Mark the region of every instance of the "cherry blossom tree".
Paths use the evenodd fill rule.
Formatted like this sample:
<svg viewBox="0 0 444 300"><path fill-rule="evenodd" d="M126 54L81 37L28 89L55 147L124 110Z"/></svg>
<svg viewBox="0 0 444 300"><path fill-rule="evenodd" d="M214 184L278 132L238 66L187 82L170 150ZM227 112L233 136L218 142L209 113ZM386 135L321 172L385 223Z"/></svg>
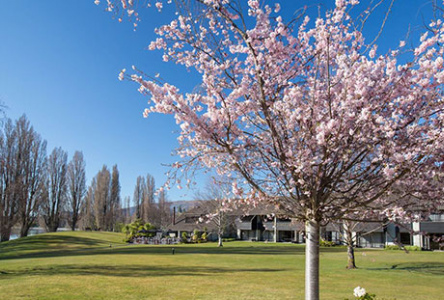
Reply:
<svg viewBox="0 0 444 300"><path fill-rule="evenodd" d="M444 80L444 26L441 20L432 22L410 52L401 40L399 48L379 56L375 39L365 40L360 24L364 23L371 9L367 9L355 19L350 12L360 4L358 0L337 0L334 8L312 21L302 8L295 18L286 23L279 14L280 4L267 5L264 1L195 0L186 2L178 1L177 17L169 23L156 29L158 38L150 44L149 49L164 51L163 59L196 70L201 76L200 86L191 92L182 92L174 85L146 75L137 69L129 76L123 70L118 77L136 82L141 93L149 97L149 105L145 112L146 117L153 113L172 114L180 128L178 155L182 158L173 167L185 171L195 168L215 169L220 174L242 179L233 182L232 193L254 206L262 201L274 204L287 215L305 222L307 234L306 257L306 299L319 299L319 230L323 223L359 215L370 210L392 217L403 215L410 198L406 195L394 196L394 187L419 186L424 188L415 195L415 203L437 199L442 189L432 181L440 178L439 167L444 152L442 84ZM108 1L107 10L116 11L121 19L127 13L137 26L140 1ZM168 3L156 2L155 7L160 10Z"/></svg>

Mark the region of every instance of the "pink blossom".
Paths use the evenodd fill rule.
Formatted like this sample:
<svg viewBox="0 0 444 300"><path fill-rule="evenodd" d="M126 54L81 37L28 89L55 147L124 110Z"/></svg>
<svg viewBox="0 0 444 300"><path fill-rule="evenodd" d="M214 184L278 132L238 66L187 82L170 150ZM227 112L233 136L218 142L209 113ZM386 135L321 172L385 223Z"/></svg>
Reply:
<svg viewBox="0 0 444 300"><path fill-rule="evenodd" d="M248 5L253 9L258 9L259 7L259 2L256 0L248 0Z"/></svg>
<svg viewBox="0 0 444 300"><path fill-rule="evenodd" d="M125 75L126 69L122 69L120 73L119 74L118 78L121 82L123 80Z"/></svg>
<svg viewBox="0 0 444 300"><path fill-rule="evenodd" d="M163 3L159 1L155 3L156 8L160 11L161 11L163 7Z"/></svg>

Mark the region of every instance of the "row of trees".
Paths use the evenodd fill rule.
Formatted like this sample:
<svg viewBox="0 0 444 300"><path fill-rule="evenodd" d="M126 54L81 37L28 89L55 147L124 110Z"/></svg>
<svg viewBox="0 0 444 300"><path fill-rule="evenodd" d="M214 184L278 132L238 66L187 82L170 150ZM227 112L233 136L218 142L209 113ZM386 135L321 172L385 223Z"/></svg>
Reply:
<svg viewBox="0 0 444 300"><path fill-rule="evenodd" d="M35 224L39 216L49 232L56 231L61 224L62 214L70 207L69 223L75 228L78 218L78 213L85 186L85 165L82 152L76 151L70 163L67 154L62 148L54 148L49 156L46 155L46 142L34 129L25 115L14 122L10 119L6 120L0 135L0 231L1 241L9 240L13 225L20 225L20 237L27 236L30 228Z"/></svg>
<svg viewBox="0 0 444 300"><path fill-rule="evenodd" d="M20 226L20 237L27 236L31 227L39 223L45 227L48 232L56 232L65 220L73 231L79 224L84 228L107 230L114 230L116 222L121 221L121 216L119 172L117 166L113 166L111 173L105 165L93 179L91 185L87 188L85 171L86 165L82 152L76 151L69 162L67 152L59 147L53 149L48 157L46 151L47 143L34 129L25 115L16 120L6 119L0 134L0 242L9 240L13 226Z"/></svg>
<svg viewBox="0 0 444 300"><path fill-rule="evenodd" d="M153 224L156 228L165 229L171 222L171 206L167 199L166 193L162 188L157 195L158 201L156 204L155 199L156 195L155 182L154 178L148 173L147 176L138 176L134 191L133 201L135 208L135 212L134 214L136 219L141 219L145 223Z"/></svg>
<svg viewBox="0 0 444 300"><path fill-rule="evenodd" d="M83 217L81 227L84 229L96 230L115 231L118 222L123 222L123 216L121 212L120 194L119 173L117 165L114 165L111 172L105 164L93 179L86 193L85 199L82 204L80 211Z"/></svg>

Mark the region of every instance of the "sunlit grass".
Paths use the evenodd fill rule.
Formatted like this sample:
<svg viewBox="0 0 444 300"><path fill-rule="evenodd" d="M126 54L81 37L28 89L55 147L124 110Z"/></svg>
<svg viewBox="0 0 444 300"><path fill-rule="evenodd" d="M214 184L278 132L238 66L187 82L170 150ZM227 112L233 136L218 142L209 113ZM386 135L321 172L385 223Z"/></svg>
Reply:
<svg viewBox="0 0 444 300"><path fill-rule="evenodd" d="M304 249L302 245L241 242L227 242L223 248L218 248L212 243L193 245L155 246L140 245L128 246L122 242L124 235L116 233L80 232L69 232L39 235L0 244L0 299L303 299L304 279ZM324 248L321 254L321 299L337 299L352 298L353 288L359 285L385 299L440 299L444 291L444 253L387 251L358 249L357 254L358 270L345 270L346 254L344 248ZM171 254L174 246L175 254Z"/></svg>

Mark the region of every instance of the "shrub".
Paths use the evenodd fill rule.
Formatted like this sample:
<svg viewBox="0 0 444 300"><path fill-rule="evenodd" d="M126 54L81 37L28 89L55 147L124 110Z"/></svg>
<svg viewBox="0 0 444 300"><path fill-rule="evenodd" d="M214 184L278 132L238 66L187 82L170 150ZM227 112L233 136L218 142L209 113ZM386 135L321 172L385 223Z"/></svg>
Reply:
<svg viewBox="0 0 444 300"><path fill-rule="evenodd" d="M181 242L183 243L187 243L188 241L188 236L187 232L182 232L181 235Z"/></svg>
<svg viewBox="0 0 444 300"><path fill-rule="evenodd" d="M120 231L126 234L126 238L131 241L135 238L138 237L150 237L154 234L147 231L151 230L156 228L155 227L149 223L145 223L144 221L140 219L136 219L135 221L129 224L125 224L121 223Z"/></svg>
<svg viewBox="0 0 444 300"><path fill-rule="evenodd" d="M207 233L205 232L203 232L201 236L201 240L202 242L206 242L207 240Z"/></svg>
<svg viewBox="0 0 444 300"><path fill-rule="evenodd" d="M199 240L199 232L196 228L193 232L192 238L192 242L195 243L197 243Z"/></svg>
<svg viewBox="0 0 444 300"><path fill-rule="evenodd" d="M335 246L335 243L331 241L327 241L322 239L320 241L320 246L323 247L331 247Z"/></svg>
<svg viewBox="0 0 444 300"><path fill-rule="evenodd" d="M131 226L128 224L127 224L122 227L121 232L126 234L128 236L131 232Z"/></svg>
<svg viewBox="0 0 444 300"><path fill-rule="evenodd" d="M420 251L422 250L421 247L417 246L405 246L405 249L408 251Z"/></svg>
<svg viewBox="0 0 444 300"><path fill-rule="evenodd" d="M404 246L404 248L403 249L401 248L397 245L387 245L386 247L385 245L385 250L403 250L404 249L408 251L421 251L421 247L417 246Z"/></svg>
<svg viewBox="0 0 444 300"><path fill-rule="evenodd" d="M400 250L400 247L396 245L386 245L385 248L385 250Z"/></svg>

